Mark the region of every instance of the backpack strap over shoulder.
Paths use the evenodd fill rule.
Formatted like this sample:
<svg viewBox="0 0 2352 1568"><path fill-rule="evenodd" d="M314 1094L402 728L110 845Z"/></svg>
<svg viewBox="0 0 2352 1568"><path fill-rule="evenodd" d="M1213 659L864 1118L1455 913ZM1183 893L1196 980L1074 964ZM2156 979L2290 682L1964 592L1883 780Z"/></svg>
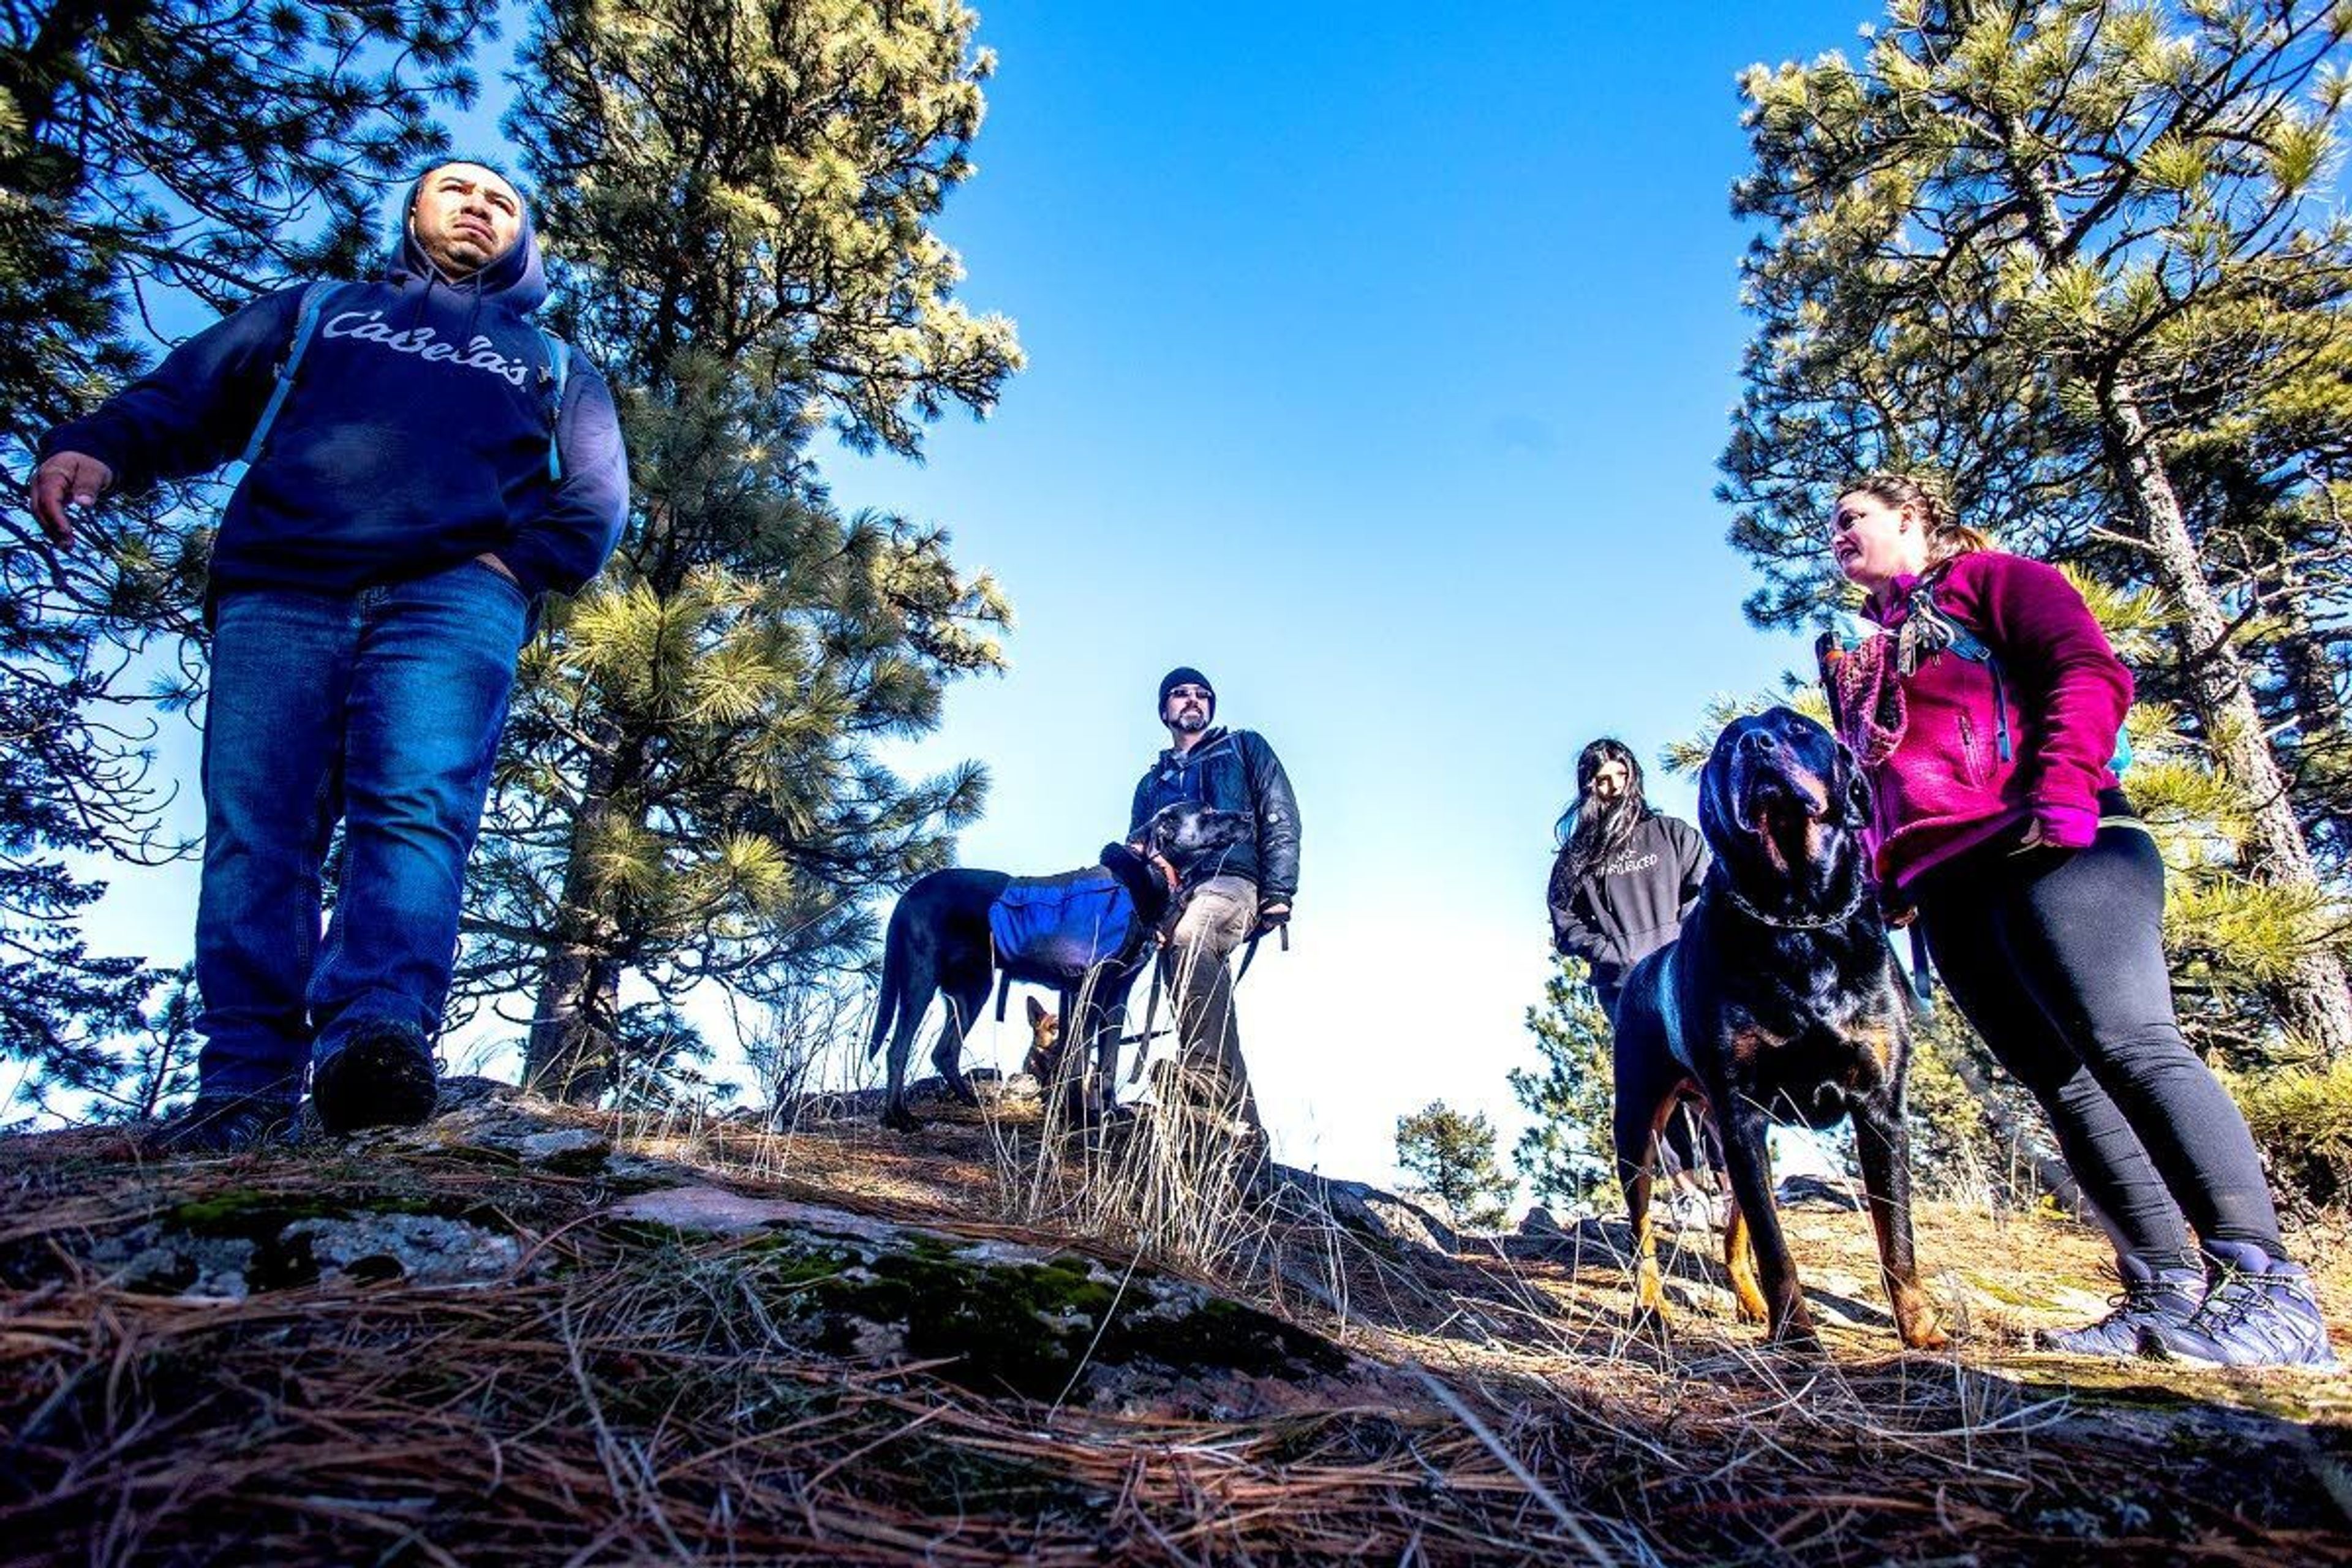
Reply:
<svg viewBox="0 0 2352 1568"><path fill-rule="evenodd" d="M547 376L552 386L550 410L549 473L551 480L560 481L563 476L559 439L560 425L568 377L571 352L566 342L541 329L536 329L548 356Z"/></svg>
<svg viewBox="0 0 2352 1568"><path fill-rule="evenodd" d="M293 388L300 363L315 334L327 300L340 285L336 281L321 279L306 286L302 293L296 325L277 371L272 392L239 459L249 467L263 452L267 437ZM548 463L550 480L561 481L562 474L559 436L561 416L569 377L571 351L564 340L534 326L548 359L541 377L550 388Z"/></svg>
<svg viewBox="0 0 2352 1568"><path fill-rule="evenodd" d="M1947 650L1966 661L1985 667L1992 682L1998 757L2004 764L2013 759L2013 742L2008 715L2006 685L2002 668L1992 648L1982 638L1937 603L1934 592L1938 572L1921 582L1909 596L1910 616L1899 637L1906 649L1906 673L1921 656Z"/></svg>
<svg viewBox="0 0 2352 1568"><path fill-rule="evenodd" d="M333 281L321 279L307 285L302 293L296 324L285 355L278 367L273 390L239 459L248 466L257 461L263 449L267 436L292 389L299 366L315 332L327 300L339 285Z"/></svg>

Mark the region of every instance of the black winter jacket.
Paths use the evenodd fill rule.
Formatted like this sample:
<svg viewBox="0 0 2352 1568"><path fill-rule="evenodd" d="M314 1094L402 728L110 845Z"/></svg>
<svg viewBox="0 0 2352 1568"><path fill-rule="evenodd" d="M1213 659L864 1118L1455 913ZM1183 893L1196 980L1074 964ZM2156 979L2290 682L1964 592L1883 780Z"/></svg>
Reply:
<svg viewBox="0 0 2352 1568"><path fill-rule="evenodd" d="M1256 882L1263 903L1290 903L1297 888L1300 825L1296 799L1284 769L1268 743L1255 731L1212 730L1189 753L1164 749L1136 787L1131 811L1130 836L1161 808L1181 801L1194 801L1215 809L1250 814L1256 824L1254 840L1234 847L1226 857L1222 871Z"/></svg>
<svg viewBox="0 0 2352 1568"><path fill-rule="evenodd" d="M1596 986L1614 986L1637 960L1677 939L1682 918L1696 900L1711 858L1704 839L1693 826L1676 818L1654 812L1635 826L1625 846L1591 873L1570 884L1568 851L1564 847L1556 858L1548 892L1556 951L1587 960Z"/></svg>

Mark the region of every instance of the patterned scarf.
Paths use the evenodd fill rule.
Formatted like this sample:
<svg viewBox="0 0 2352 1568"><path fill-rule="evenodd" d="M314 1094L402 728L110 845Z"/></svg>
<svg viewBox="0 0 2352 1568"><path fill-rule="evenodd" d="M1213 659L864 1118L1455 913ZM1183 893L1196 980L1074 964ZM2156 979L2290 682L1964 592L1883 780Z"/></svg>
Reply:
<svg viewBox="0 0 2352 1568"><path fill-rule="evenodd" d="M1867 771L1884 763L1899 744L1907 727L1907 708L1898 669L1901 658L1897 637L1858 617L1842 614L1824 642L1822 662L1843 740Z"/></svg>

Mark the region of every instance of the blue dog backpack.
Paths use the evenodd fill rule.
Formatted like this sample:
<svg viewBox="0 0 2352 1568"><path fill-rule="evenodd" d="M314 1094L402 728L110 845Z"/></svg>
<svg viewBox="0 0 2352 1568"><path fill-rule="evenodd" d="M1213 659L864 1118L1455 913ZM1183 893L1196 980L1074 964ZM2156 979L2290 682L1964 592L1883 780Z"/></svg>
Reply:
<svg viewBox="0 0 2352 1568"><path fill-rule="evenodd" d="M998 963L1012 978L1064 989L1076 988L1089 969L1124 951L1133 935L1137 916L1132 894L1108 869L1099 866L1053 877L1013 879L987 913Z"/></svg>

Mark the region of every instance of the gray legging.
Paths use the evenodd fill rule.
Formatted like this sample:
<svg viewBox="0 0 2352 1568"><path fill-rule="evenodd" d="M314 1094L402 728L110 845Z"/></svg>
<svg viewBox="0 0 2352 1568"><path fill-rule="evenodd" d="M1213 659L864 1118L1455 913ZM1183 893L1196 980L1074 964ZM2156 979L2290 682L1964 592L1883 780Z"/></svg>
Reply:
<svg viewBox="0 0 2352 1568"><path fill-rule="evenodd" d="M2245 1120L2219 1081L2188 1047L2176 1022L2160 934L2164 868L2155 843L2135 823L2104 826L2087 849L2010 852L1997 845L1972 851L1926 877L1916 897L1931 957L1962 1011L2003 1066L2043 1105L2069 1166L2125 1251L2148 1258L2189 1250L2189 1226L2205 1240L2251 1243L2280 1255L2278 1220ZM2129 815L2119 793L2102 796L2103 818Z"/></svg>

